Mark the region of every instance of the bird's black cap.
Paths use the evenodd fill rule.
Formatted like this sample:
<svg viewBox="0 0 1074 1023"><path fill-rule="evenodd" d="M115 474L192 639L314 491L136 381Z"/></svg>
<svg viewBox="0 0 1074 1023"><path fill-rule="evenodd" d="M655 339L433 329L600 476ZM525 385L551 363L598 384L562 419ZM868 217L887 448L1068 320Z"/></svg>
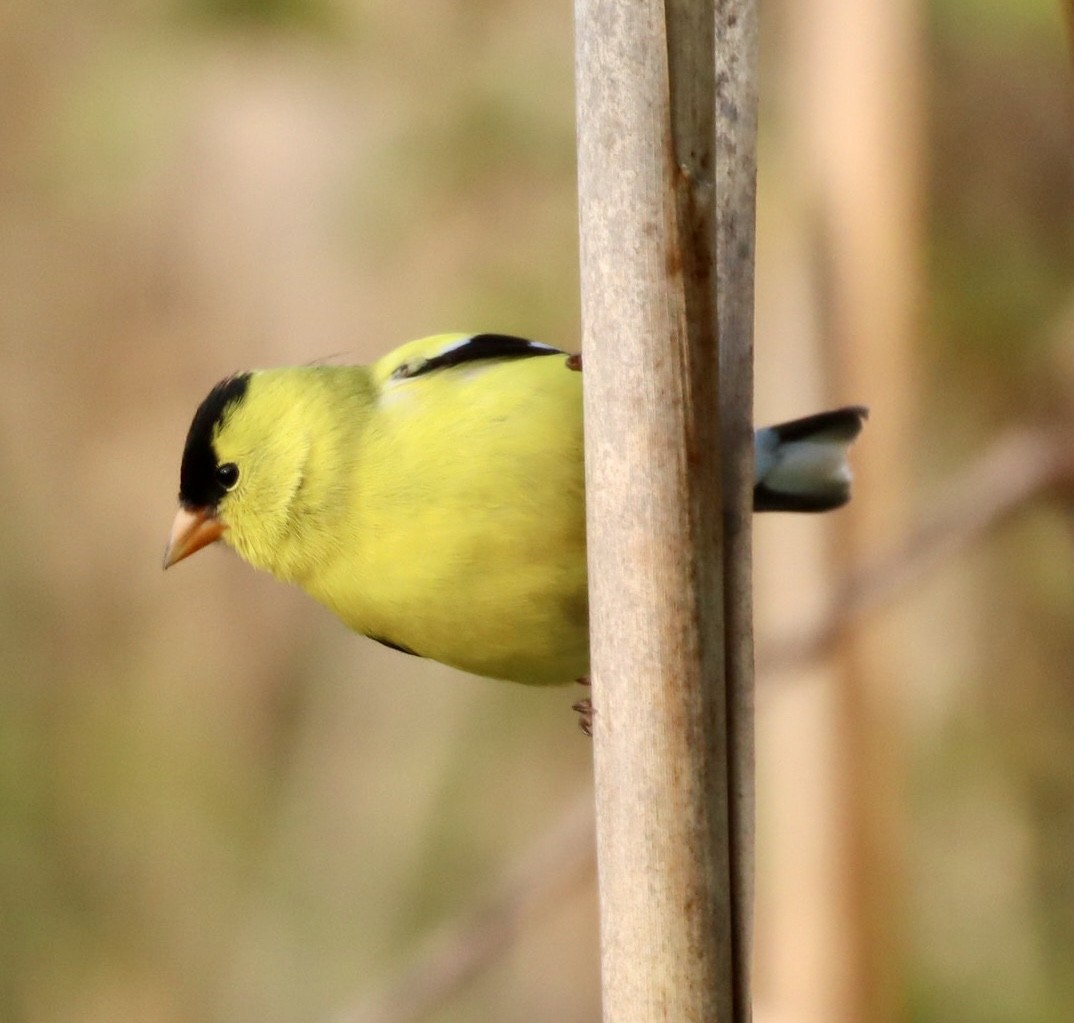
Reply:
<svg viewBox="0 0 1074 1023"><path fill-rule="evenodd" d="M179 501L186 508L202 508L215 507L227 490L217 479L218 460L212 444L214 431L231 407L243 400L249 384L250 373L242 373L227 378L215 386L197 409L187 436L181 466Z"/></svg>

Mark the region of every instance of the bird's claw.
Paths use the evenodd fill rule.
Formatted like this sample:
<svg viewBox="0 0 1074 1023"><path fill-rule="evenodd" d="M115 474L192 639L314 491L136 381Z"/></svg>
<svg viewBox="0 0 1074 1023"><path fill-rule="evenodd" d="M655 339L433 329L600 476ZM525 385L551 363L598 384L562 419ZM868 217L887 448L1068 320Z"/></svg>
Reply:
<svg viewBox="0 0 1074 1023"><path fill-rule="evenodd" d="M595 711L591 698L585 698L572 705L572 709L579 714L579 719L578 724L583 733L591 737L593 733L593 720Z"/></svg>

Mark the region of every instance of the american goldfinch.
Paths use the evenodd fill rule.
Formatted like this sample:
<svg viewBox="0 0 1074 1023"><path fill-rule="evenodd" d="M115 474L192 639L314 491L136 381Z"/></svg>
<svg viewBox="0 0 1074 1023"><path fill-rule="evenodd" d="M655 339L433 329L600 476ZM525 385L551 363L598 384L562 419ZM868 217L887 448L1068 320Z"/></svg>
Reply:
<svg viewBox="0 0 1074 1023"><path fill-rule="evenodd" d="M589 672L582 417L582 374L566 368L567 354L546 344L495 334L445 334L407 343L371 366L311 366L239 373L218 383L196 411L182 456L178 510L163 563L166 568L220 538L250 564L297 585L340 617L350 628L388 646L483 676L534 684L568 683ZM866 410L855 406L756 431L755 510L822 511L840 506L850 498L846 448L859 433Z"/></svg>

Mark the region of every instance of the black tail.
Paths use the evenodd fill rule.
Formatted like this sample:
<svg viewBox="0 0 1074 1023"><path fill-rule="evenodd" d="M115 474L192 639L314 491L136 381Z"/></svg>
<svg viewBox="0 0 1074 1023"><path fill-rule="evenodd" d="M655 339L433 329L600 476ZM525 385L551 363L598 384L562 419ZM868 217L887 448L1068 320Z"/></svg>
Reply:
<svg viewBox="0 0 1074 1023"><path fill-rule="evenodd" d="M851 472L847 460L847 449L861 431L868 410L861 406L851 406L821 413L758 430L755 437L755 466L754 511L822 512L840 507L850 499Z"/></svg>

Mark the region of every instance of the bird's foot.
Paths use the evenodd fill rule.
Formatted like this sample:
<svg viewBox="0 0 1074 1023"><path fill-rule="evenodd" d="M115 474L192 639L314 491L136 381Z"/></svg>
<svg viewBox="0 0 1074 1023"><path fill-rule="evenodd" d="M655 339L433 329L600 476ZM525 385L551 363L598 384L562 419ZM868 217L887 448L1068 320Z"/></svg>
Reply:
<svg viewBox="0 0 1074 1023"><path fill-rule="evenodd" d="M576 371L582 371L582 356L579 352L568 356L566 362L566 366L569 370Z"/></svg>
<svg viewBox="0 0 1074 1023"><path fill-rule="evenodd" d="M578 724L583 733L591 737L593 733L593 719L595 711L591 699L585 698L572 705L572 709L579 714Z"/></svg>
<svg viewBox="0 0 1074 1023"><path fill-rule="evenodd" d="M572 709L579 714L579 727L588 736L592 736L594 709L591 699L587 697L572 705ZM581 677L576 680L578 684L589 687L591 678L587 675Z"/></svg>

